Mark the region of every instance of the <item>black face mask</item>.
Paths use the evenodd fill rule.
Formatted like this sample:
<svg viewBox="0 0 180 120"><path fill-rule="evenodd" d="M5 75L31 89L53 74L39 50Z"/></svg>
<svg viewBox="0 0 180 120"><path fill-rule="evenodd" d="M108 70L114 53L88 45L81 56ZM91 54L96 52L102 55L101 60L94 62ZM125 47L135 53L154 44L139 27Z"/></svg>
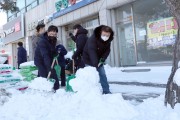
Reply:
<svg viewBox="0 0 180 120"><path fill-rule="evenodd" d="M56 45L57 39L56 37L52 36L48 36L49 42L54 45Z"/></svg>

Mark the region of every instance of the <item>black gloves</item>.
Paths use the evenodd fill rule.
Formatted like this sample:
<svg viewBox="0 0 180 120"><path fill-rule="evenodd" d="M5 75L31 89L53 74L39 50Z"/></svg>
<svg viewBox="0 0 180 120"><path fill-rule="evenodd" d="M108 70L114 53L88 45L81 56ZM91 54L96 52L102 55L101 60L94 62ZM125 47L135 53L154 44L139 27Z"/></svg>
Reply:
<svg viewBox="0 0 180 120"><path fill-rule="evenodd" d="M75 36L71 33L69 33L69 36L71 37Z"/></svg>

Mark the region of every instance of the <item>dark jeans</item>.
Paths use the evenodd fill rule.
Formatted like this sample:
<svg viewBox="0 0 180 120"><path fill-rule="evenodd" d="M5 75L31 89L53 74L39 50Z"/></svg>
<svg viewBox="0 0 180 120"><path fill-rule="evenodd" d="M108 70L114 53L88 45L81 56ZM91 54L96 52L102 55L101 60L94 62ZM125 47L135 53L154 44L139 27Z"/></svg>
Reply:
<svg viewBox="0 0 180 120"><path fill-rule="evenodd" d="M100 66L98 69L97 67L98 74L99 72L100 81L103 91L104 92L108 92L106 93L110 92L109 87L109 86L106 75L104 67L104 65Z"/></svg>
<svg viewBox="0 0 180 120"><path fill-rule="evenodd" d="M103 65L99 67L98 66L97 70L99 74L100 80L101 85L103 90L103 94L105 91L105 93L109 93L110 92L109 87L109 86L106 75L104 67L104 65ZM89 66L91 65L87 65L85 66Z"/></svg>
<svg viewBox="0 0 180 120"><path fill-rule="evenodd" d="M61 86L65 86L66 82L65 70L65 66L61 66L61 71L60 75L61 79Z"/></svg>
<svg viewBox="0 0 180 120"><path fill-rule="evenodd" d="M37 66L38 69L38 73L40 77L47 78L48 74L47 68L44 66L42 65ZM50 78L54 79L55 81L53 89L55 90L59 89L59 82L58 78L54 69L51 71L51 75Z"/></svg>

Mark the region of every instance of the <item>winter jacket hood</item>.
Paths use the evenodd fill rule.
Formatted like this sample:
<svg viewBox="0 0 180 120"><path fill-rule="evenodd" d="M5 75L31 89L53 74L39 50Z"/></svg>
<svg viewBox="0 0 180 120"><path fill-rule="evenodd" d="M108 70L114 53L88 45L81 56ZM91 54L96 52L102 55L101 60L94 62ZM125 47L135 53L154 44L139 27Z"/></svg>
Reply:
<svg viewBox="0 0 180 120"><path fill-rule="evenodd" d="M101 31L102 27L106 26L104 25L102 25L100 26L96 28L95 27L94 34L97 40L100 40L104 42L101 38ZM108 41L108 43L112 41L114 39L113 35L114 37L114 32L112 30L111 36L110 34L109 40L108 40L104 43L107 43Z"/></svg>
<svg viewBox="0 0 180 120"><path fill-rule="evenodd" d="M81 34L88 34L88 31L86 29L82 28L80 28L77 33L76 37Z"/></svg>

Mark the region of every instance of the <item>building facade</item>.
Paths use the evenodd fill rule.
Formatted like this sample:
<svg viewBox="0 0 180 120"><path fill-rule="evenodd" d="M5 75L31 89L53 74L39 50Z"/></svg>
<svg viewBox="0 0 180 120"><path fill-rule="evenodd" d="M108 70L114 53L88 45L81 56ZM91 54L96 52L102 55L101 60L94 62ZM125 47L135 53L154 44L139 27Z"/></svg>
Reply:
<svg viewBox="0 0 180 120"><path fill-rule="evenodd" d="M112 27L115 33L114 39L111 46L111 52L108 58L107 63L113 66L125 66L148 65L160 65L164 64L171 65L172 59L173 46L176 38L177 32L177 25L176 21L169 12L164 0L70 0L65 0L62 3L61 0L46 0L40 4L36 7L30 10L25 13L25 38L29 57L32 61L31 54L31 39L35 32L35 26L40 22L46 23L46 28L50 25L54 25L58 26L59 31L58 38L58 42L64 44L69 51L74 44L68 35L72 30L72 26L78 23L85 27L89 32L90 36L93 32L94 28L101 24L107 25Z"/></svg>

